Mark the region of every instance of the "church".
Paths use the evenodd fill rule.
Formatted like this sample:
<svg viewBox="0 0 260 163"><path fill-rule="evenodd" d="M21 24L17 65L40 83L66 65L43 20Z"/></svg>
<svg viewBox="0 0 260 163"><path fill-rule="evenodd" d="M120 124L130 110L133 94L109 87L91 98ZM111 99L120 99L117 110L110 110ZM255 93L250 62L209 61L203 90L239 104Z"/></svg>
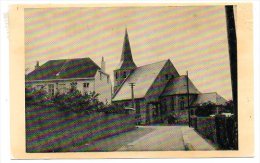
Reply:
<svg viewBox="0 0 260 163"><path fill-rule="evenodd" d="M187 76L189 75L180 75L174 66L170 59L159 61L155 63L144 65L138 67L133 60L129 38L127 30L126 29L125 33L121 57L118 67L114 71L114 85L112 102L126 107L133 107L136 111L136 118L138 124L146 125L160 123L169 124L167 123L182 124L188 124L189 119L189 115L193 115L195 106L201 104L208 102L212 102L219 106L224 104L226 100L215 92L209 93L201 93Z"/></svg>

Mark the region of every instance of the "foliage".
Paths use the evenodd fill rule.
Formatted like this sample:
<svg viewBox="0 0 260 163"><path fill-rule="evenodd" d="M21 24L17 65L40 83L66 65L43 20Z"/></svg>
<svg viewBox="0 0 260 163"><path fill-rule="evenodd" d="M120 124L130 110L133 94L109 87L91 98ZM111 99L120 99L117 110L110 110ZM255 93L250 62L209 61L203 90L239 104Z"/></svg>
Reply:
<svg viewBox="0 0 260 163"><path fill-rule="evenodd" d="M116 103L114 104L105 105L100 111L99 109L99 111L107 113L120 113L118 114L122 113L125 113L125 110L123 106Z"/></svg>
<svg viewBox="0 0 260 163"><path fill-rule="evenodd" d="M124 106L117 104L105 104L99 101L98 98L99 94L95 92L90 92L82 94L78 89L77 91L76 83L72 83L70 89L65 93L58 92L52 97L47 94L43 87L40 89L35 89L30 86L27 86L25 90L26 94L26 103L29 104L37 105L37 104L41 105L46 104L47 101L53 105L57 107L58 110L62 112L66 112L68 114L72 113L83 114L94 112L116 113L124 113L126 112L124 108Z"/></svg>
<svg viewBox="0 0 260 163"><path fill-rule="evenodd" d="M205 103L204 103L200 105L196 106L197 108L195 112L195 115L201 117L205 117L209 116L213 114L216 107L217 106L213 103L209 102Z"/></svg>
<svg viewBox="0 0 260 163"><path fill-rule="evenodd" d="M103 103L98 100L99 93L98 95L96 92L92 92L86 93L82 95L81 92L73 87L66 93L62 94L63 93L58 93L54 96L53 101L58 107L60 111L63 111L68 112L66 111L77 113L88 113L94 111L96 111L103 107Z"/></svg>
<svg viewBox="0 0 260 163"><path fill-rule="evenodd" d="M27 85L26 84L25 91L25 95L26 105L39 105L48 104L46 103L50 102L50 98L47 93L44 89L44 86L39 89L32 88L31 86Z"/></svg>
<svg viewBox="0 0 260 163"><path fill-rule="evenodd" d="M225 112L229 113L233 113L234 115L234 110L235 112L234 108L235 110L233 100L230 100L226 102L224 106Z"/></svg>

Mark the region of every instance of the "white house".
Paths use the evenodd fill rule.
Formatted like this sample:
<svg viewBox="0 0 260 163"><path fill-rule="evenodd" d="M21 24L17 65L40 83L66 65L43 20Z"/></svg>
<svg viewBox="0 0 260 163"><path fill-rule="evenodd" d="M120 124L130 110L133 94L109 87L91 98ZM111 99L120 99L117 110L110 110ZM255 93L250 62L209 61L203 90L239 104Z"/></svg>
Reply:
<svg viewBox="0 0 260 163"><path fill-rule="evenodd" d="M38 62L35 67L35 70L30 73L26 76L26 84L31 86L35 88L44 88L49 94L53 95L58 92L65 93L70 89L72 85L75 85L78 90L82 93L89 92L95 92L100 94L98 97L101 102L107 103L111 103L112 91L112 86L111 82L110 77L105 71L105 64L104 59L102 56L101 68L93 61L89 58L66 59L58 60L51 60L47 62L40 66Z"/></svg>

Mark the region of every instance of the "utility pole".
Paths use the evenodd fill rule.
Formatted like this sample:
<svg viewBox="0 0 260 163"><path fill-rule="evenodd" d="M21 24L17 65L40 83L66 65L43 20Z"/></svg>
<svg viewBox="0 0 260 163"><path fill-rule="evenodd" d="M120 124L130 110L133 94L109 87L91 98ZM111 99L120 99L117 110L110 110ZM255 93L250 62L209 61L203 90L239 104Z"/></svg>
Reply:
<svg viewBox="0 0 260 163"><path fill-rule="evenodd" d="M132 104L132 108L135 109L134 95L134 89L135 83L129 83L129 84L131 88L131 92ZM136 109L135 114L136 112L135 116L137 124L139 123L139 115Z"/></svg>
<svg viewBox="0 0 260 163"><path fill-rule="evenodd" d="M188 111L188 119L189 127L191 127L191 120L190 107L189 100L190 102L189 93L190 95L189 90L189 83L188 79L189 81L188 76L188 71L187 70L186 74L187 72L186 77L187 93L187 97Z"/></svg>
<svg viewBox="0 0 260 163"><path fill-rule="evenodd" d="M134 96L134 89L133 89L135 85L135 83L129 83L130 87L131 87L131 91L132 103L132 108L135 109Z"/></svg>

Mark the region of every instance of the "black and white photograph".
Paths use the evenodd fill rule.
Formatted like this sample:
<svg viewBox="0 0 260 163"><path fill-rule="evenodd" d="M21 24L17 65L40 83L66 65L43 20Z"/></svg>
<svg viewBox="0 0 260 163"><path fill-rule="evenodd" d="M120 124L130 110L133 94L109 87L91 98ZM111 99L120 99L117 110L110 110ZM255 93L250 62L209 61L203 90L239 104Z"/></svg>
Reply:
<svg viewBox="0 0 260 163"><path fill-rule="evenodd" d="M29 8L24 9L25 85L25 113L26 135L26 153L81 152L170 151L202 151L239 150L238 137L237 84L237 51L236 28L236 5L217 5L215 6L161 6L139 7L105 7Z"/></svg>

